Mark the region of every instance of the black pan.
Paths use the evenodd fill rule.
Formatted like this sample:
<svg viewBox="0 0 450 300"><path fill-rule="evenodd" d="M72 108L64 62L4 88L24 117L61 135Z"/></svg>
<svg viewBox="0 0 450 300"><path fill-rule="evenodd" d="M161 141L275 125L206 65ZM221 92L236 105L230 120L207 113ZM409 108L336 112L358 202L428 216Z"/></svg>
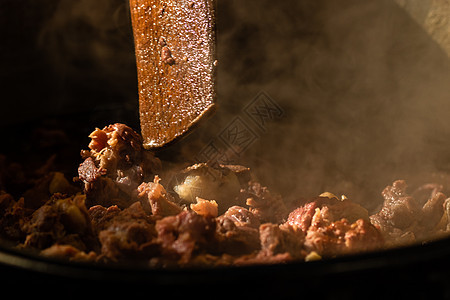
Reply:
<svg viewBox="0 0 450 300"><path fill-rule="evenodd" d="M211 140L222 144L221 133L237 119L245 123L255 137L246 149L232 159L251 166L265 184L284 195L316 195L326 190L346 195L361 202L374 212L382 200L378 193L395 179L404 178L419 181L426 171L450 172L450 124L448 120L450 85L449 59L445 51L417 20L393 1L293 1L219 1L218 14L218 93L219 111L207 124L183 140L157 154L167 160L182 159L187 149L196 156ZM2 129L1 151L18 160L25 159L39 166L59 143L43 143L36 129L40 127L61 129L72 137L64 142L68 150L56 161L70 176L79 162L79 150L87 147L89 132L114 122L124 122L138 129L136 68L127 0L84 1L52 0L33 2L22 0L7 0L0 3L1 65L0 83L2 94L0 125ZM304 297L306 293L330 298L387 296L449 297L450 240L446 239L422 245L314 262L267 266L209 269L157 270L135 265L101 266L48 259L1 244L0 252L0 284L14 291L32 295L62 287L64 295L110 295L132 293L147 296L158 292L180 295L189 294L207 296L232 295ZM263 126L248 115L246 109L258 101L261 94L281 108L279 118L267 115ZM423 6L425 17L431 7Z"/></svg>
<svg viewBox="0 0 450 300"><path fill-rule="evenodd" d="M34 295L40 292L45 293L64 290L74 297L87 295L94 296L151 295L159 293L165 296L187 296L210 297L214 295L244 297L301 297L314 296L328 299L345 298L408 297L428 299L432 298L437 299L448 297L450 290L448 284L450 277L450 240L446 239L424 245L420 245L404 248L312 262L257 266L196 269L191 268L168 270L150 269L141 265L130 265L98 266L90 264L69 262L46 258L24 251L18 251L2 243L0 249L0 271L2 285L13 291L20 291L21 295Z"/></svg>

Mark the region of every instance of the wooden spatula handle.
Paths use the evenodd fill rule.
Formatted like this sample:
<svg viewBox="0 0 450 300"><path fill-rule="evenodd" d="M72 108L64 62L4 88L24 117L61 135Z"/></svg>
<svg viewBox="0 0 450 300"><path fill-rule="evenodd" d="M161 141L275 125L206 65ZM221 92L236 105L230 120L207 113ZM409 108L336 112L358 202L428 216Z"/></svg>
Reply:
<svg viewBox="0 0 450 300"><path fill-rule="evenodd" d="M144 145L147 149L160 147L170 142L185 133L207 113L214 107L216 95L215 82L216 59L215 0L196 0L192 1L178 0L130 0L130 6L134 36L139 90L139 100L141 129L144 140Z"/></svg>

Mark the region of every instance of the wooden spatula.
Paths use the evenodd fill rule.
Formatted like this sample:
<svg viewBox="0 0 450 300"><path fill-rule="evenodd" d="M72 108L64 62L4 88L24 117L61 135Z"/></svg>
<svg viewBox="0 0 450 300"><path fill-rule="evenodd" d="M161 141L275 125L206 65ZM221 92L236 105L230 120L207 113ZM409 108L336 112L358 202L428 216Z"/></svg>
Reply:
<svg viewBox="0 0 450 300"><path fill-rule="evenodd" d="M130 0L130 6L134 38L137 67L141 132L144 138L144 147L148 149L160 147L185 134L188 130L213 109L216 95L215 84L216 56L215 45L216 41L215 28L215 0Z"/></svg>

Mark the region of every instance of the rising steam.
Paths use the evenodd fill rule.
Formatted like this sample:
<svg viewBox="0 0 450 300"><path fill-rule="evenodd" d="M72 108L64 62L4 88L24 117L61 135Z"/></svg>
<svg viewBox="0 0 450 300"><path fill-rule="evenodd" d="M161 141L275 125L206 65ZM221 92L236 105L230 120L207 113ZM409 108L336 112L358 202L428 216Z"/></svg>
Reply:
<svg viewBox="0 0 450 300"><path fill-rule="evenodd" d="M288 198L312 197L326 190L344 195L373 209L381 202L379 191L398 177L422 184L432 174L450 171L450 120L450 74L448 48L437 39L446 28L423 26L432 22L428 17L435 1L419 1L393 0L367 1L355 0L331 1L262 1L218 0L218 113L189 136L162 154L173 160L192 160L206 144L218 137L224 128L243 113L245 106L263 90L284 110L283 116L270 124L263 130L255 129L258 137L238 158L238 162L250 166L263 182ZM121 94L121 100L137 106L137 99L133 44L126 1L58 1L54 14L43 26L39 42L51 56L49 60L59 74L83 82L98 80L109 94ZM86 31L91 38L85 43Z"/></svg>
<svg viewBox="0 0 450 300"><path fill-rule="evenodd" d="M380 191L395 179L404 178L414 184L436 179L437 173L449 170L450 124L448 117L450 110L450 76L449 59L445 51L412 16L394 1L345 1L244 1L219 1L219 46L219 112L210 123L187 139L185 146L192 150L194 141L199 137L205 143L214 138L263 89L286 111L283 117L269 125L265 132L260 132L259 139L240 156L241 163L251 166L264 182L288 197L297 198L313 196L327 190L337 194L342 193L372 209L381 202Z"/></svg>

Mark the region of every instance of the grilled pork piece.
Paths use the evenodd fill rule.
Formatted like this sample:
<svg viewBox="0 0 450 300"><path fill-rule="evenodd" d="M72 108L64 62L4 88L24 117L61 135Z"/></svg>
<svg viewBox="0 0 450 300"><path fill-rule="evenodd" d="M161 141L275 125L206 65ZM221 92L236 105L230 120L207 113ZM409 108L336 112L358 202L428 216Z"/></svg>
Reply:
<svg viewBox="0 0 450 300"><path fill-rule="evenodd" d="M295 230L301 230L305 235L305 240L304 247L309 253L313 251L323 257L332 257L342 254L362 252L377 249L382 247L384 242L382 236L376 227L370 223L367 210L355 203L347 199L340 200L332 194L325 197L319 197L308 203L296 209L290 213L286 225L290 226Z"/></svg>
<svg viewBox="0 0 450 300"><path fill-rule="evenodd" d="M137 188L139 192L139 196L145 204L147 200L152 214L156 216L163 216L175 215L181 212L182 208L175 203L173 198L165 189L159 182L160 180L158 176L155 176L154 182L143 183Z"/></svg>
<svg viewBox="0 0 450 300"><path fill-rule="evenodd" d="M380 211L370 217L372 223L379 227L390 246L394 246L408 244L431 237L435 227L439 224L444 212L444 203L447 197L441 192L443 186L432 184L428 184L420 187L410 195L407 191L407 183L403 180L396 180L392 185L385 188L382 193L384 201Z"/></svg>
<svg viewBox="0 0 450 300"><path fill-rule="evenodd" d="M162 253L160 260L163 261L175 262L180 265L187 265L197 254L205 253L208 248L214 245L214 236L216 225L215 219L211 217L207 217L201 216L191 211L184 211L175 216L170 216L158 221L155 227L158 234L158 240L160 244Z"/></svg>
<svg viewBox="0 0 450 300"><path fill-rule="evenodd" d="M216 218L217 225L216 232L216 237L218 245L216 252L223 254L224 253L234 255L242 255L251 253L260 249L259 228L260 223L257 217L246 208L238 206L232 206L222 215Z"/></svg>
<svg viewBox="0 0 450 300"><path fill-rule="evenodd" d="M139 202L135 202L127 208L121 211L116 208L112 210L98 207L90 209L91 214L96 216L96 222L99 240L101 244L101 251L100 260L111 261L115 262L119 261L142 260L149 259L159 254L159 249L156 239L155 220L146 213Z"/></svg>
<svg viewBox="0 0 450 300"><path fill-rule="evenodd" d="M79 195L67 197L61 194L54 194L48 202L33 212L30 219L22 225L22 229L26 234L24 245L26 247L31 247L40 249L44 249L56 244L61 244L70 245L82 251L98 250L97 239L93 229L89 215L84 203L85 199L85 195Z"/></svg>
<svg viewBox="0 0 450 300"><path fill-rule="evenodd" d="M159 159L155 158L152 152L144 150L142 143L142 137L127 125L116 123L94 131L90 135L91 141L89 145L90 150L83 150L81 154L85 161L78 167L79 178L84 184L84 191L87 197L86 204L89 207L93 205L98 204L105 206L117 205L122 208L126 208L132 203L138 200L138 194L137 187L144 181L151 181L161 167Z"/></svg>
<svg viewBox="0 0 450 300"><path fill-rule="evenodd" d="M262 222L280 223L284 221L289 212L287 209L285 204L280 196L275 194L272 194L267 187L263 186L258 182L254 181L249 181L247 188L241 189L240 198L245 199L245 203L250 207L250 211L256 215Z"/></svg>

